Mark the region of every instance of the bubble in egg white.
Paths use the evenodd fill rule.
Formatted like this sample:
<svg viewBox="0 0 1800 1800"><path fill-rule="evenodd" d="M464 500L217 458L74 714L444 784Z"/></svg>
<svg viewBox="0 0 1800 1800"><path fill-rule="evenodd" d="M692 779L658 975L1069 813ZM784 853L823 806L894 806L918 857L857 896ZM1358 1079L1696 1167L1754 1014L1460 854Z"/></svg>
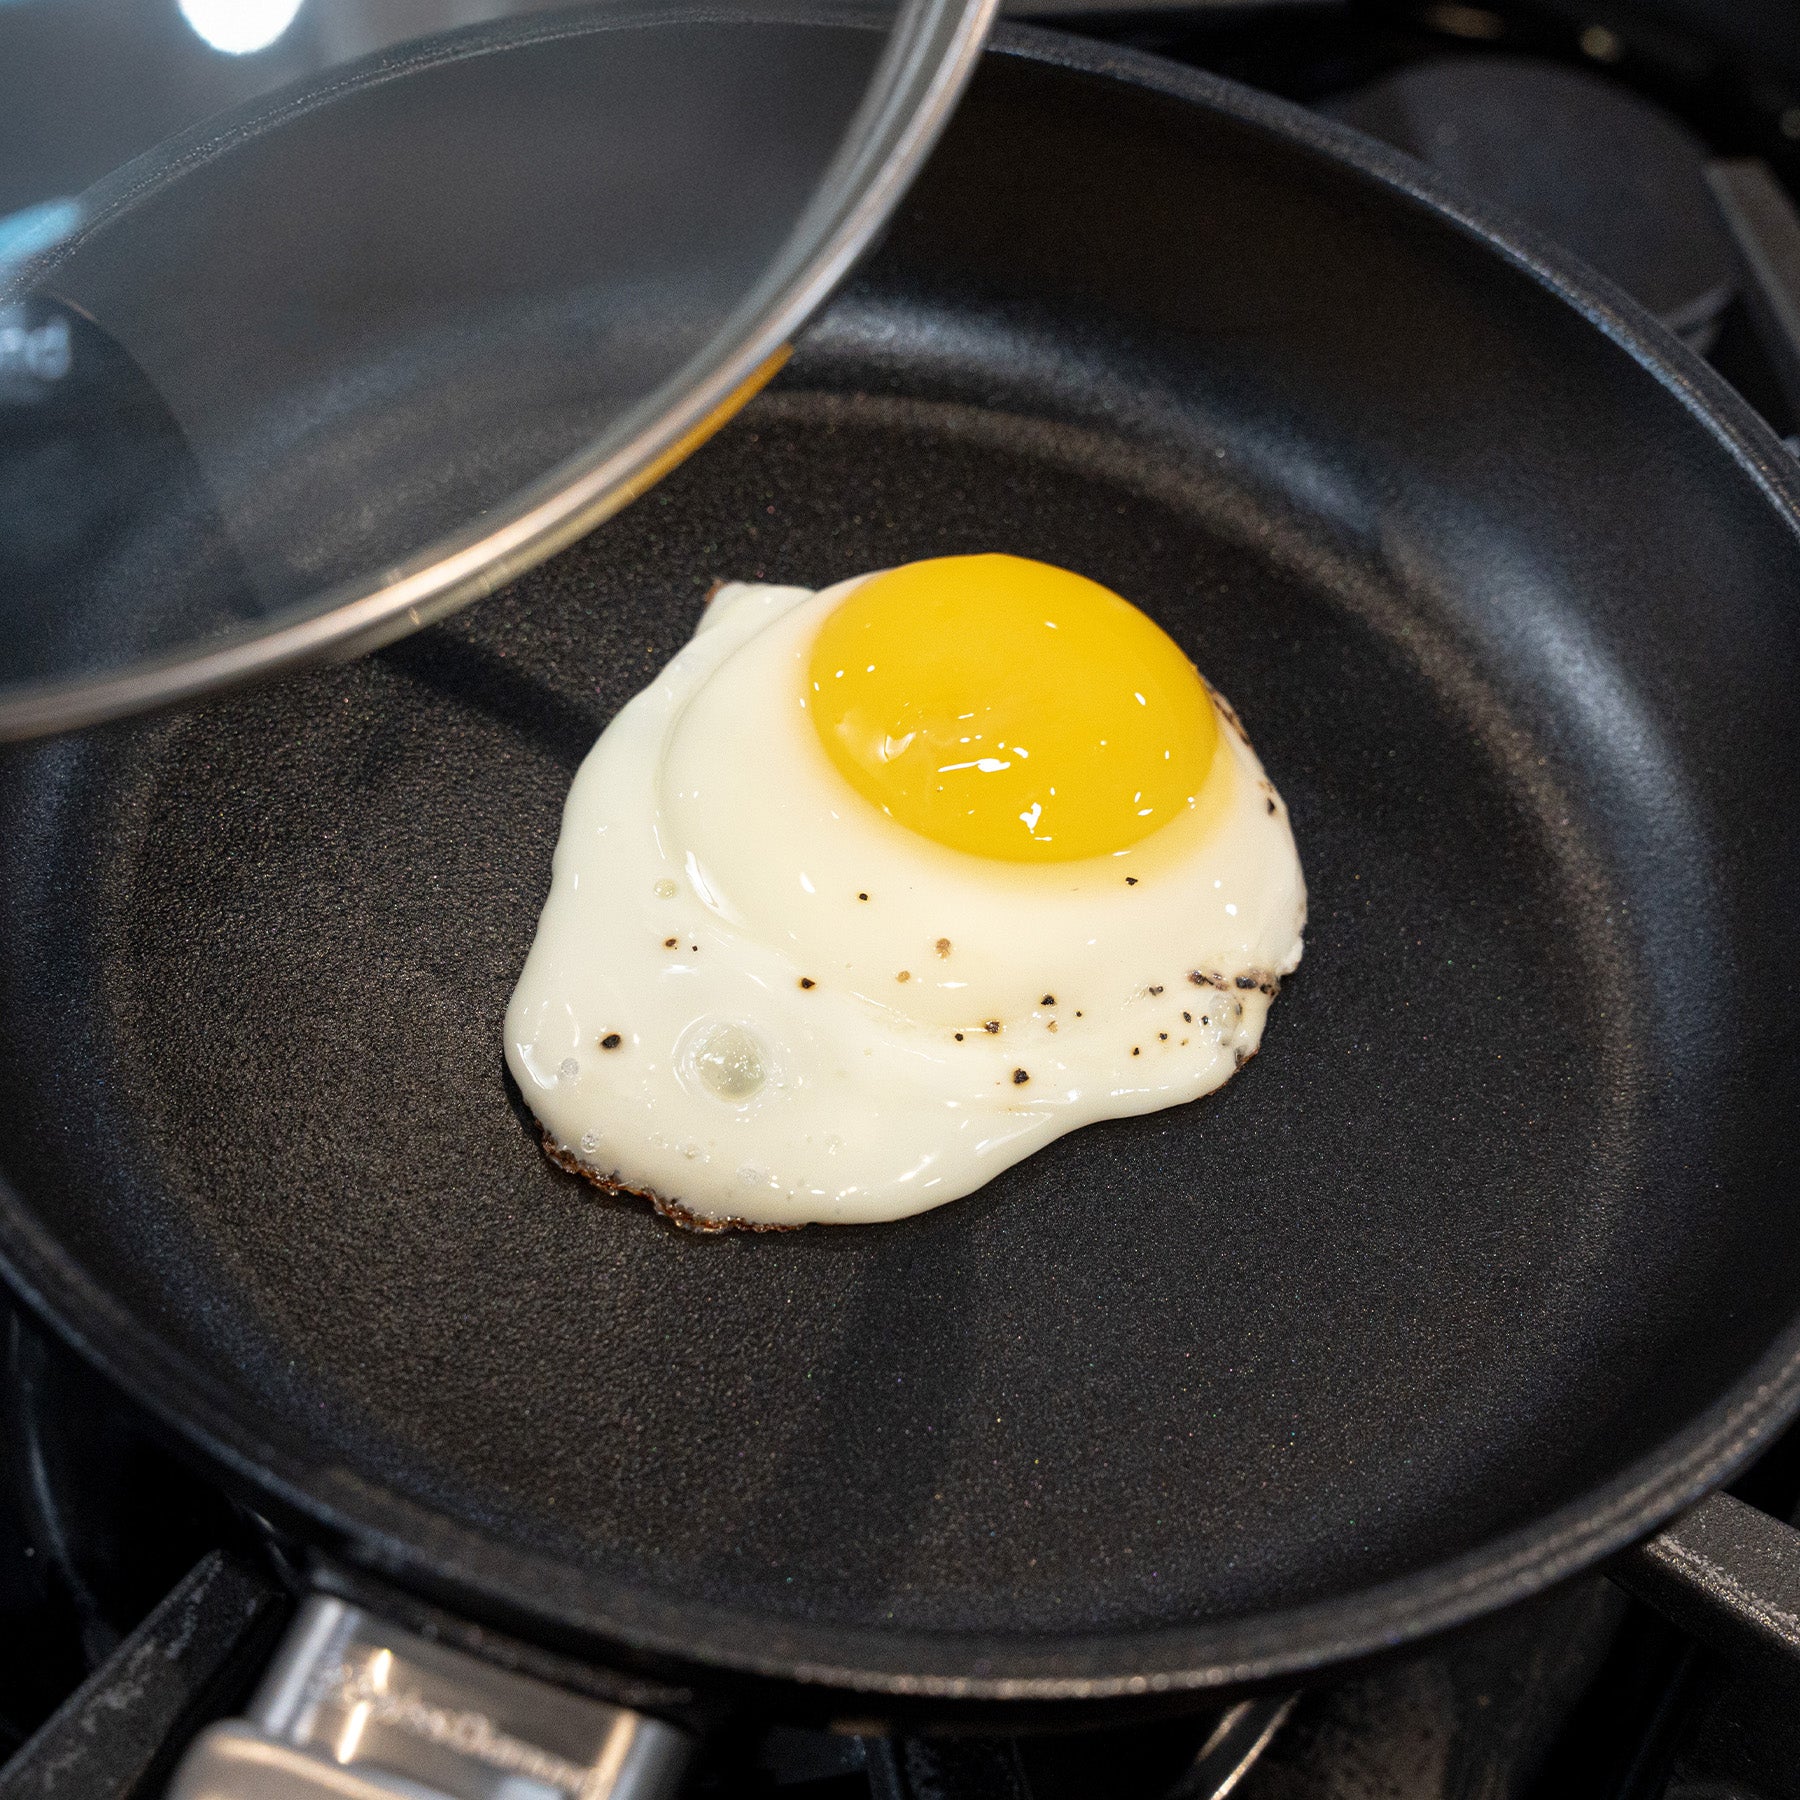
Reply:
<svg viewBox="0 0 1800 1800"><path fill-rule="evenodd" d="M720 1022L705 1027L686 1044L683 1051L684 1067L708 1092L723 1102L740 1104L754 1098L762 1090L769 1075L770 1056L764 1044L750 1027L734 1022Z"/></svg>

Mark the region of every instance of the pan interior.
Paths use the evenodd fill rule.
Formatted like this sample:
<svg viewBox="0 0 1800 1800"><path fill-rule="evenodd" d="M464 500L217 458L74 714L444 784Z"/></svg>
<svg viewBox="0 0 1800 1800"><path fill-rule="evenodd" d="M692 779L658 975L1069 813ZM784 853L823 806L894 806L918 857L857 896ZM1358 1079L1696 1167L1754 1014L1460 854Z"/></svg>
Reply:
<svg viewBox="0 0 1800 1800"><path fill-rule="evenodd" d="M1760 595L1792 545L1716 443L1621 351L1474 246L1401 216L1386 249L1341 264L1336 320L1275 293L1280 252L1244 249L1229 284L1265 284L1277 313L1256 353L1203 327L1230 296L1176 256L1132 311L1094 274L1051 275L1050 238L1097 271L1135 222L1083 212L1004 138L1054 107L1067 145L1103 83L1018 64L988 75L878 266L825 318L784 382L631 512L493 602L370 659L172 717L15 752L7 772L0 1088L6 1178L75 1258L212 1375L302 1465L388 1486L508 1547L558 1558L574 1591L641 1589L820 1624L1008 1637L1166 1627L1346 1595L1443 1561L1577 1499L1698 1415L1786 1326L1800 1253L1781 1201L1792 1153L1766 1125L1792 1071L1790 988L1768 904L1794 877L1793 826L1759 804L1800 758L1780 714L1797 647ZM553 1170L501 1061L500 1020L534 928L568 779L600 727L680 646L717 577L819 583L919 556L999 548L1069 565L1144 604L1235 703L1291 808L1313 899L1305 963L1274 1010L1262 1057L1202 1104L1077 1133L953 1206L890 1226L701 1241ZM1327 255L1348 237L1340 177L1272 144L1233 162L1244 127L1208 124L1205 232L1270 188ZM1157 107L1115 91L1110 179L1164 180L1169 127ZM1017 216L962 253L963 157L978 160ZM1361 400L1404 328L1436 348L1385 414ZM1672 482L1707 500L1706 543L1661 541ZM1551 405L1519 372L1539 359L1587 384ZM1631 489L1629 433L1654 431L1666 455ZM1702 691L1709 666L1736 696L1728 718Z"/></svg>

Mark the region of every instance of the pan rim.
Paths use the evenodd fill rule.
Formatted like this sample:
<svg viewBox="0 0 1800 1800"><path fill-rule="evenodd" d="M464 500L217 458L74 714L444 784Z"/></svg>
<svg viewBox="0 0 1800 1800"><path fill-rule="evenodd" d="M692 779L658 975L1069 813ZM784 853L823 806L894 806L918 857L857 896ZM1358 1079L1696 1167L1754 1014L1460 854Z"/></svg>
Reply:
<svg viewBox="0 0 1800 1800"><path fill-rule="evenodd" d="M1800 1413L1800 1316L1736 1383L1660 1447L1581 1497L1478 1548L1349 1595L1237 1618L1098 1633L996 1637L787 1621L573 1569L554 1555L495 1544L476 1528L360 1476L316 1462L246 1418L223 1383L107 1293L0 1178L0 1274L30 1309L172 1433L352 1565L448 1605L600 1654L690 1673L742 1677L901 1702L1019 1706L1207 1694L1273 1683L1418 1641L1535 1594L1631 1545L1724 1481ZM1754 482L1800 540L1800 468L1746 401L1627 297L1561 251L1466 199L1408 157L1288 103L1148 55L1028 27L1004 27L989 46L995 54L1133 87L1216 112L1353 171L1494 251L1547 292L1573 307L1673 395Z"/></svg>
<svg viewBox="0 0 1800 1800"><path fill-rule="evenodd" d="M583 1655L687 1678L734 1677L887 1701L1014 1709L1234 1693L1305 1678L1317 1670L1399 1650L1537 1594L1627 1548L1709 1493L1776 1435L1800 1406L1800 1324L1792 1325L1724 1398L1667 1443L1588 1495L1472 1551L1345 1597L1184 1626L1012 1637L893 1631L783 1619L584 1575L551 1554L498 1546L450 1516L348 1473L315 1466L245 1427L216 1378L145 1328L36 1226L22 1221L12 1186L0 1180L0 1267L15 1297L166 1429L281 1516L304 1523L324 1552L434 1604Z"/></svg>

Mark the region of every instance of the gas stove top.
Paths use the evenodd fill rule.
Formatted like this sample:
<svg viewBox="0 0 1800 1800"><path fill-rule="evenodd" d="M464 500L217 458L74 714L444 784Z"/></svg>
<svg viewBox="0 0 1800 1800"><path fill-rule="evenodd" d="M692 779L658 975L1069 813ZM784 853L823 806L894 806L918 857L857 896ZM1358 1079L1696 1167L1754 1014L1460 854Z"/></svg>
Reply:
<svg viewBox="0 0 1800 1800"><path fill-rule="evenodd" d="M1737 159L1724 210L1800 179L1800 36L1782 4L1717 10L1668 0L1642 22L1615 7L1602 22L1548 0L1534 7L1219 4L1170 10L1070 5L1059 22L1248 79L1318 107L1424 158L1591 260L1700 350L1786 435L1800 427L1799 362L1789 368L1707 174L1720 157ZM1193 1717L1070 1736L948 1739L860 1736L729 1717L713 1735L685 1790L695 1796L995 1800L1240 1796L1240 1800L1429 1800L1575 1795L1611 1800L1789 1800L1800 1795L1800 1695L1717 1666L1680 1632L1601 1577L1588 1577L1457 1637L1298 1696L1280 1695ZM0 1797L59 1793L108 1800L159 1794L181 1749L202 1725L237 1709L290 1613L279 1548L265 1527L184 1468L95 1376L21 1317L7 1310L0 1410L6 1480L0 1495L0 1754ZM1790 1517L1800 1505L1800 1431L1751 1470L1733 1491L1767 1511Z"/></svg>

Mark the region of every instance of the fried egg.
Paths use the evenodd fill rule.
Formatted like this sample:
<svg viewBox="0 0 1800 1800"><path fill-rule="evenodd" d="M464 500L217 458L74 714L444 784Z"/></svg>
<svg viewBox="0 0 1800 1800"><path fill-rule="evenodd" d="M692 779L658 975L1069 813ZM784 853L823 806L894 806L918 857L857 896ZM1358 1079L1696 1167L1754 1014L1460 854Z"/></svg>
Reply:
<svg viewBox="0 0 1800 1800"><path fill-rule="evenodd" d="M577 773L565 807L546 905L505 1021L508 1063L557 1161L702 1229L894 1220L965 1195L1053 1139L1088 1122L1190 1102L1223 1084L1258 1049L1271 1001L1301 957L1306 893L1287 812L1232 711L1157 624L1121 597L1078 575L1018 557L936 558L813 590L735 583L714 594L691 641L609 725Z"/></svg>

